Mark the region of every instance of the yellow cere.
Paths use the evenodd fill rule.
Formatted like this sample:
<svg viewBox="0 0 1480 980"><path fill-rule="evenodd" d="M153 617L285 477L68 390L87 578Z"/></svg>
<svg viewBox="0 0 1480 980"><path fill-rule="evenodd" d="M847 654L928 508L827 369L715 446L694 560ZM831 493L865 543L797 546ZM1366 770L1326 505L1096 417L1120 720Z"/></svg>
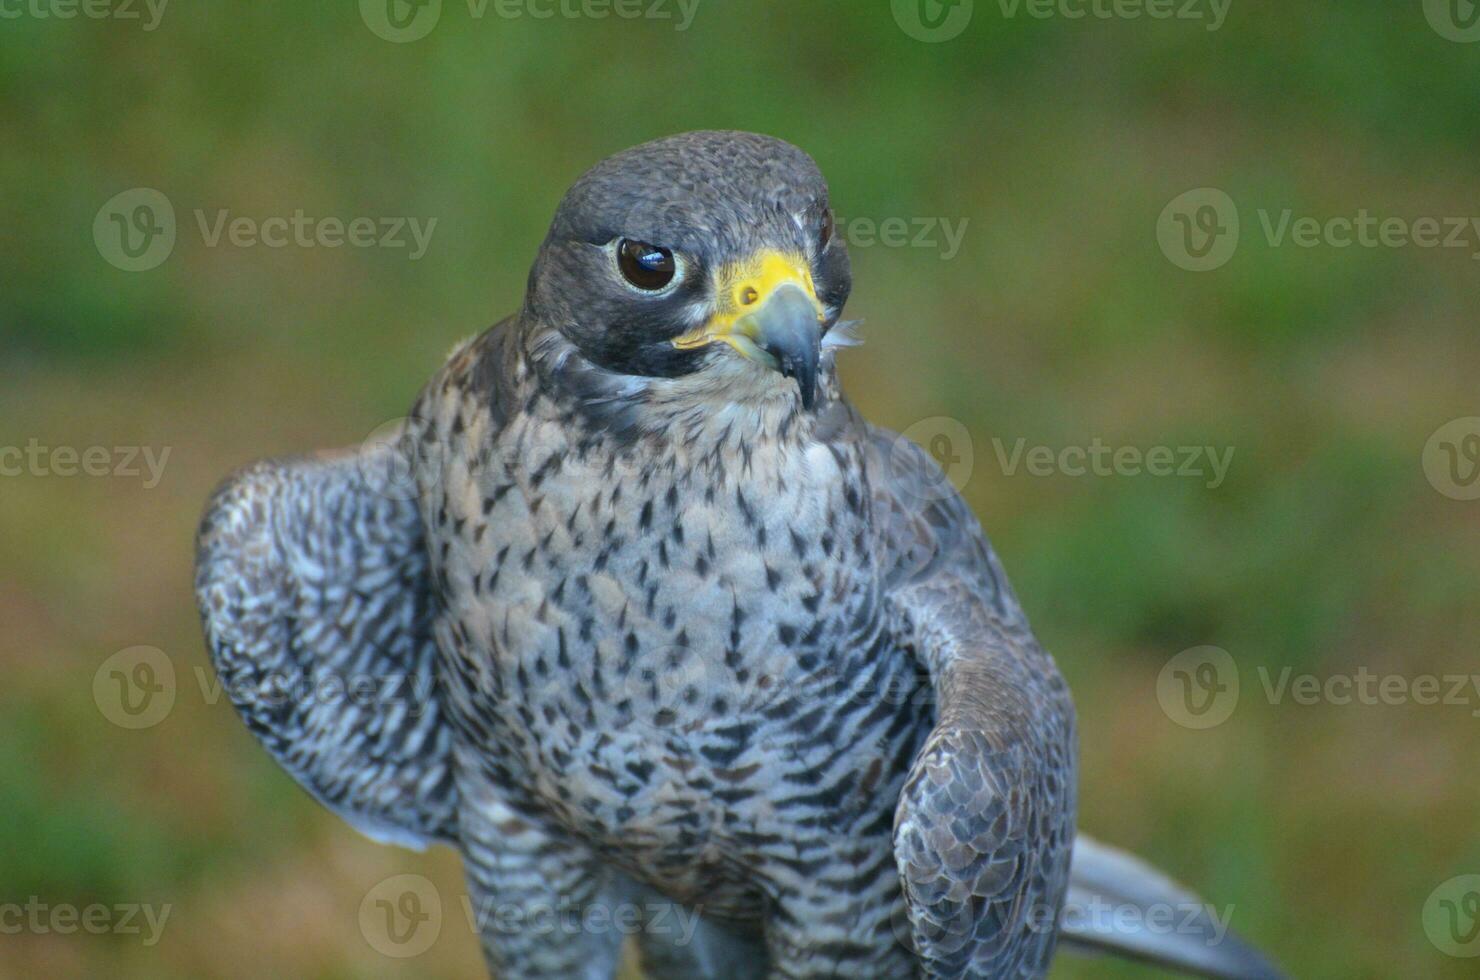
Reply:
<svg viewBox="0 0 1480 980"><path fill-rule="evenodd" d="M680 349L693 349L718 341L727 343L744 353L748 352L736 341L752 339L745 336L745 320L748 315L761 308L774 292L785 284L799 285L818 306L820 319L822 314L808 262L801 255L791 255L772 250L765 250L746 260L722 268L717 275L718 310L707 323L676 338L671 342Z"/></svg>

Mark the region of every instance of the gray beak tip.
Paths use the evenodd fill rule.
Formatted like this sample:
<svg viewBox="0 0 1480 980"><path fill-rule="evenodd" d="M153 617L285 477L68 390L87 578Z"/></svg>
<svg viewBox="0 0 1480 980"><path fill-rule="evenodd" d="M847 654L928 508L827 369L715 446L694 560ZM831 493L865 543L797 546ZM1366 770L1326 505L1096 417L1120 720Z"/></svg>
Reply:
<svg viewBox="0 0 1480 980"><path fill-rule="evenodd" d="M783 358L781 362L781 372L783 376L793 378L798 384L803 409L810 410L815 406L816 390L816 360L808 361L803 358Z"/></svg>
<svg viewBox="0 0 1480 980"><path fill-rule="evenodd" d="M756 314L766 352L774 358L781 373L797 382L804 409L811 410L815 405L821 338L821 327L815 302L799 288L789 285L777 291Z"/></svg>

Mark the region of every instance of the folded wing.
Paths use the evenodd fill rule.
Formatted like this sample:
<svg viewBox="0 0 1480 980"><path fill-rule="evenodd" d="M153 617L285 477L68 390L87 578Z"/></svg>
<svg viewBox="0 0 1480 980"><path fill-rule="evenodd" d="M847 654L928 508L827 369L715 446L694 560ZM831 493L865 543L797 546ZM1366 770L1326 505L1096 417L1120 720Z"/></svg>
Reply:
<svg viewBox="0 0 1480 980"><path fill-rule="evenodd" d="M898 633L912 648L935 696L936 723L912 769L896 813L895 848L913 941L927 977L1035 977L1047 971L1057 940L1077 952L1103 952L1141 960L1181 972L1225 980L1271 980L1282 975L1263 956L1228 931L1227 917L1137 858L1074 833L1075 773L1074 716L1066 687L1049 657L1037 645L1001 568L973 516L933 461L913 442L874 429L871 442L874 518L888 565L889 603L899 618Z"/></svg>
<svg viewBox="0 0 1480 980"><path fill-rule="evenodd" d="M1076 757L1073 710L1066 686L1049 656L1039 647L977 522L930 458L910 442L887 433L874 432L871 474L876 525L889 566L888 598L899 639L913 651L933 690L936 722L912 768L895 814L895 851L913 943L925 977L1037 977L1046 972L1056 944L1058 913L1067 885L1074 830Z"/></svg>
<svg viewBox="0 0 1480 980"><path fill-rule="evenodd" d="M456 791L450 766L449 734L439 704L431 623L434 602L420 518L398 437L358 450L258 463L227 480L210 501L198 537L196 592L209 651L223 687L248 727L274 757L312 795L372 839L418 848L456 838Z"/></svg>

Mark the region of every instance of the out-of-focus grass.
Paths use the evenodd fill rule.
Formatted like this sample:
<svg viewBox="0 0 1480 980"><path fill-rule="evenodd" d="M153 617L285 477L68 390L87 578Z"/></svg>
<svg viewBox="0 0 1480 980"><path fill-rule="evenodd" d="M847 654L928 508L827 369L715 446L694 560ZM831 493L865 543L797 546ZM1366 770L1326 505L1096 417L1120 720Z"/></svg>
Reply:
<svg viewBox="0 0 1480 980"><path fill-rule="evenodd" d="M1467 215L1475 210L1480 50L1439 39L1415 5L1236 3L1216 34L1195 23L1008 18L984 1L961 39L921 45L897 29L886 2L701 6L687 33L662 22L473 19L456 3L426 40L395 46L371 35L350 4L171 5L152 33L119 21L6 19L0 38L0 445L170 447L164 480L0 477L0 725L0 901L172 903L173 915L155 947L125 935L0 936L0 976L478 976L479 963L452 854L408 855L367 844L301 794L200 684L209 678L190 599L191 534L204 497L222 474L250 458L354 441L404 409L451 343L513 309L558 194L590 162L641 139L700 126L759 129L795 140L819 158L845 217L938 216L968 223L959 256L928 249L855 248L855 314L867 319L868 345L844 361L851 395L875 421L900 429L934 415L959 419L973 436L975 467L964 488L1077 693L1083 737L1082 825L1141 852L1196 886L1300 976L1466 975L1426 940L1419 915L1429 890L1455 874L1480 871L1472 706L1270 705L1256 672L1468 673L1480 627L1476 507L1435 494L1418 464L1426 438L1445 420L1477 413L1479 279L1468 250L1271 248L1258 231L1257 208L1314 215ZM193 211L437 218L429 254L412 263L403 250L204 247ZM1227 481L1006 475L995 453L1023 438L1030 445L1233 446ZM370 885L403 870L429 875L449 907L438 944L408 962L381 958L360 937L357 909ZM1245 234L1235 259L1213 274L1184 273L1157 251L1154 221L1169 199L1197 186L1220 186L1240 204ZM1230 722L1204 733L1175 726L1156 704L1156 674L1173 653L1202 643L1227 647L1241 664L1245 695ZM91 241L92 216L109 196L135 185L163 190L179 216L180 241L164 266L134 275L105 264ZM140 643L166 651L180 679L175 710L157 727L132 733L108 724L91 702L93 672L111 652ZM1064 959L1056 976L1145 976L1137 968Z"/></svg>

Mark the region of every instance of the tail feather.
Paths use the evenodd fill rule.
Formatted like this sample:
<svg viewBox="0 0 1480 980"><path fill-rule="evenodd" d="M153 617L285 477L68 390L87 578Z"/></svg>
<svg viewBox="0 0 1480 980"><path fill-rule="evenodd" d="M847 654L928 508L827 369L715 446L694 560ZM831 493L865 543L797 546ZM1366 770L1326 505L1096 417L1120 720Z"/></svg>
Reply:
<svg viewBox="0 0 1480 980"><path fill-rule="evenodd" d="M1226 980L1278 980L1282 975L1264 956L1228 931L1228 914L1213 907L1138 858L1080 835L1074 846L1070 885L1061 922L1061 945L1075 952L1104 952L1137 959L1193 975Z"/></svg>

